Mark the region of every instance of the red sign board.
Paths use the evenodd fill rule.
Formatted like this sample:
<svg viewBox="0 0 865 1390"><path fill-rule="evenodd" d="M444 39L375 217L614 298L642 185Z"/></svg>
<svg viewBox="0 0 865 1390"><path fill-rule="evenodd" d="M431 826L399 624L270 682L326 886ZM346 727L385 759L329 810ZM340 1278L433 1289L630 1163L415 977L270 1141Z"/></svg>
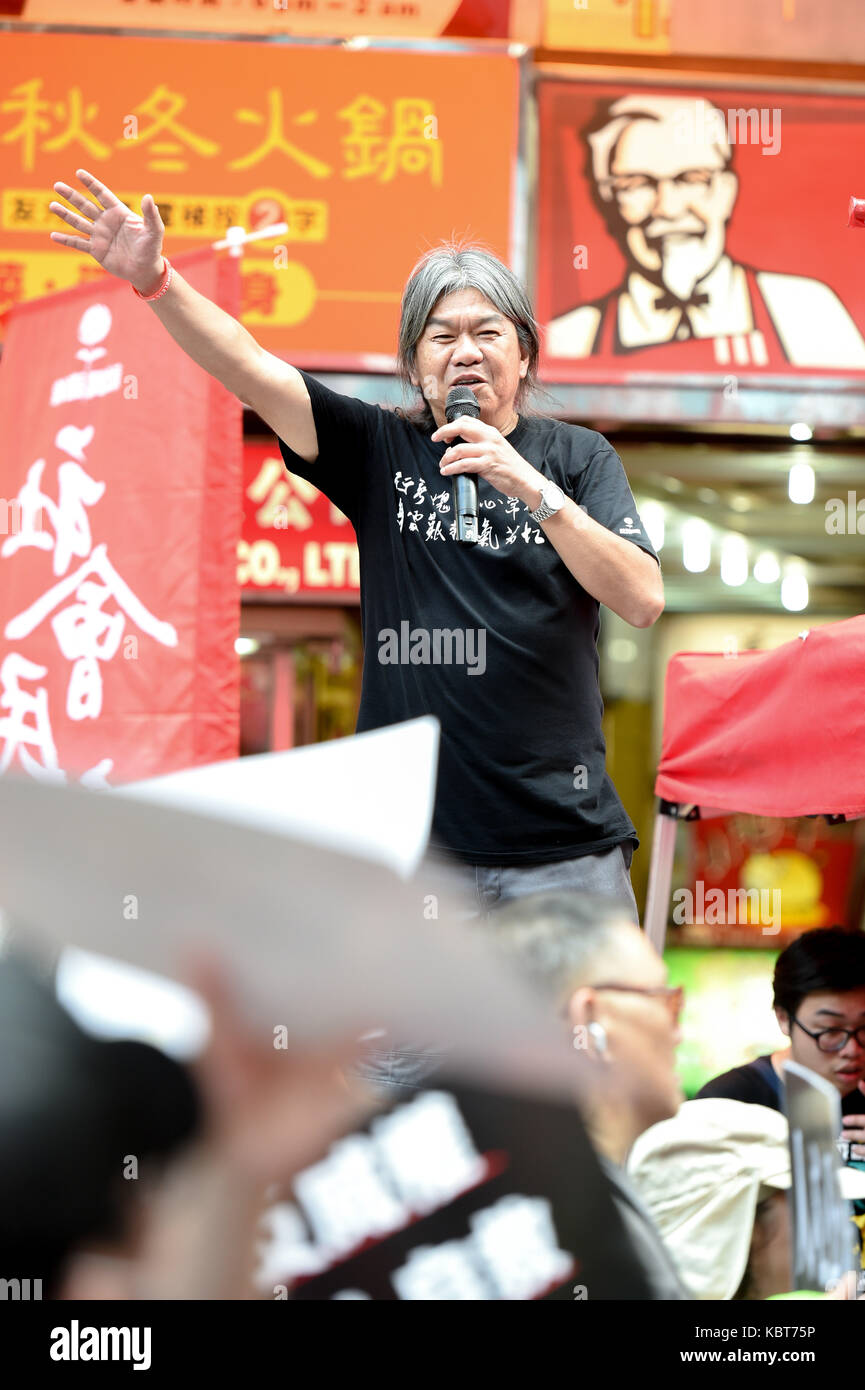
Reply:
<svg viewBox="0 0 865 1390"><path fill-rule="evenodd" d="M852 875L856 853L853 827L849 824L827 826L821 818L784 820L737 814L695 822L692 827L689 913L673 910L673 924L686 923L683 939L727 945L753 945L775 948L800 931L837 924L850 925ZM682 906L688 901L679 893Z"/></svg>
<svg viewBox="0 0 865 1390"><path fill-rule="evenodd" d="M865 103L861 97L755 90L680 88L547 80L539 83L539 141L537 313L545 328L542 370L547 380L624 382L637 373L717 376L718 388L734 395L739 378L843 376L861 381L865 372L865 296L861 236L847 227L848 202L865 159Z"/></svg>
<svg viewBox="0 0 865 1390"><path fill-rule="evenodd" d="M159 320L122 282L106 276L104 282L43 298L14 310L0 369L0 429L4 442L0 479L4 500L0 541L0 773L23 772L39 779L111 785L236 756L238 747L238 664L234 648L240 618L235 572L242 436L240 403L171 342ZM181 256L177 265L194 289L236 314L240 289L236 265L205 250Z"/></svg>
<svg viewBox="0 0 865 1390"><path fill-rule="evenodd" d="M238 582L246 595L271 598L357 602L359 593L359 562L354 530L345 515L308 481L287 473L277 445L246 443L244 450L244 489L242 537L238 546Z"/></svg>

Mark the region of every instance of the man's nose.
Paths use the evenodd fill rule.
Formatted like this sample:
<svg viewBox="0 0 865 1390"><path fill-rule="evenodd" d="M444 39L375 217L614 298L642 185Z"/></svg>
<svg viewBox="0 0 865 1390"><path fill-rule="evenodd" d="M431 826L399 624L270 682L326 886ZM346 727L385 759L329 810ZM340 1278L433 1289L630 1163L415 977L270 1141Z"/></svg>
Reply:
<svg viewBox="0 0 865 1390"><path fill-rule="evenodd" d="M680 216L686 204L686 190L679 185L671 178L662 178L658 180L653 216L671 219Z"/></svg>
<svg viewBox="0 0 865 1390"><path fill-rule="evenodd" d="M857 1041L855 1037L851 1036L841 1050L841 1056L854 1061L860 1061L865 1055L865 1047Z"/></svg>
<svg viewBox="0 0 865 1390"><path fill-rule="evenodd" d="M478 361L482 356L480 346L471 334L467 332L457 338L454 349L454 355L457 361Z"/></svg>

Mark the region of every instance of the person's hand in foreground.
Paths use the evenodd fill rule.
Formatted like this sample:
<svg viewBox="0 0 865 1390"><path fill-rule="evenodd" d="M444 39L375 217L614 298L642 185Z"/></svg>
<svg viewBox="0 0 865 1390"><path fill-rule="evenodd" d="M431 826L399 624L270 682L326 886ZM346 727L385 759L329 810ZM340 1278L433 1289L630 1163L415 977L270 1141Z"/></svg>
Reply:
<svg viewBox="0 0 865 1390"><path fill-rule="evenodd" d="M357 1039L330 1040L314 1046L274 1047L273 1023L254 1029L241 1013L224 967L211 957L198 956L186 973L187 982L201 995L211 1012L212 1032L206 1050L191 1068L201 1090L205 1119L203 1133L170 1168L151 1195L143 1195L144 1213L132 1259L79 1261L75 1286L66 1297L154 1299L249 1299L257 1296L253 1282L262 1213L270 1202L271 1184L287 1184L297 1171L322 1156L333 1141L365 1119L378 1103L360 1081L347 1079L347 1070L362 1054Z"/></svg>

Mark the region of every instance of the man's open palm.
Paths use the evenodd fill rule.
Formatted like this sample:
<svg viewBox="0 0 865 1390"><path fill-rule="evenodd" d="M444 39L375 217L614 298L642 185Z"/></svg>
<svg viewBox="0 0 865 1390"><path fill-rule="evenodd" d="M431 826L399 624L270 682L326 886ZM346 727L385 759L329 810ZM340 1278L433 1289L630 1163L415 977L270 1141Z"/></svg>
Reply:
<svg viewBox="0 0 865 1390"><path fill-rule="evenodd" d="M148 193L142 200L142 215L136 214L116 197L107 187L84 169L78 169L75 174L87 190L89 197L62 182L54 183L55 188L78 212L52 201L50 208L81 236L51 231L51 238L60 243L88 253L108 272L132 283L150 278L158 267L165 228L153 198Z"/></svg>

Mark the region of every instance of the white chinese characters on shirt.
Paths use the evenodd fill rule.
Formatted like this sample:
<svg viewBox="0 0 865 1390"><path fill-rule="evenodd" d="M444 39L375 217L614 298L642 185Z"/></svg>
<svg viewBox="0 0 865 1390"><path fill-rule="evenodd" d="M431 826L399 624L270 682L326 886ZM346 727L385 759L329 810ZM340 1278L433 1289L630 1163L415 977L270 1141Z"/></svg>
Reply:
<svg viewBox="0 0 865 1390"><path fill-rule="evenodd" d="M433 494L422 479L415 479L398 470L393 477L397 503L396 518L400 534L408 520L408 531L421 534L420 523L424 523L423 539L429 541L457 540L457 525L455 520L442 522L442 517L452 517L452 493L448 488ZM530 523L529 507L515 497L499 495L478 501L480 523L478 546L498 550L501 545L511 546L519 539L525 544L546 544L546 539L539 526ZM506 519L504 533L493 528L493 521L501 516L510 519L511 525ZM522 511L527 519L518 525L516 519ZM423 507L431 508L425 515Z"/></svg>

